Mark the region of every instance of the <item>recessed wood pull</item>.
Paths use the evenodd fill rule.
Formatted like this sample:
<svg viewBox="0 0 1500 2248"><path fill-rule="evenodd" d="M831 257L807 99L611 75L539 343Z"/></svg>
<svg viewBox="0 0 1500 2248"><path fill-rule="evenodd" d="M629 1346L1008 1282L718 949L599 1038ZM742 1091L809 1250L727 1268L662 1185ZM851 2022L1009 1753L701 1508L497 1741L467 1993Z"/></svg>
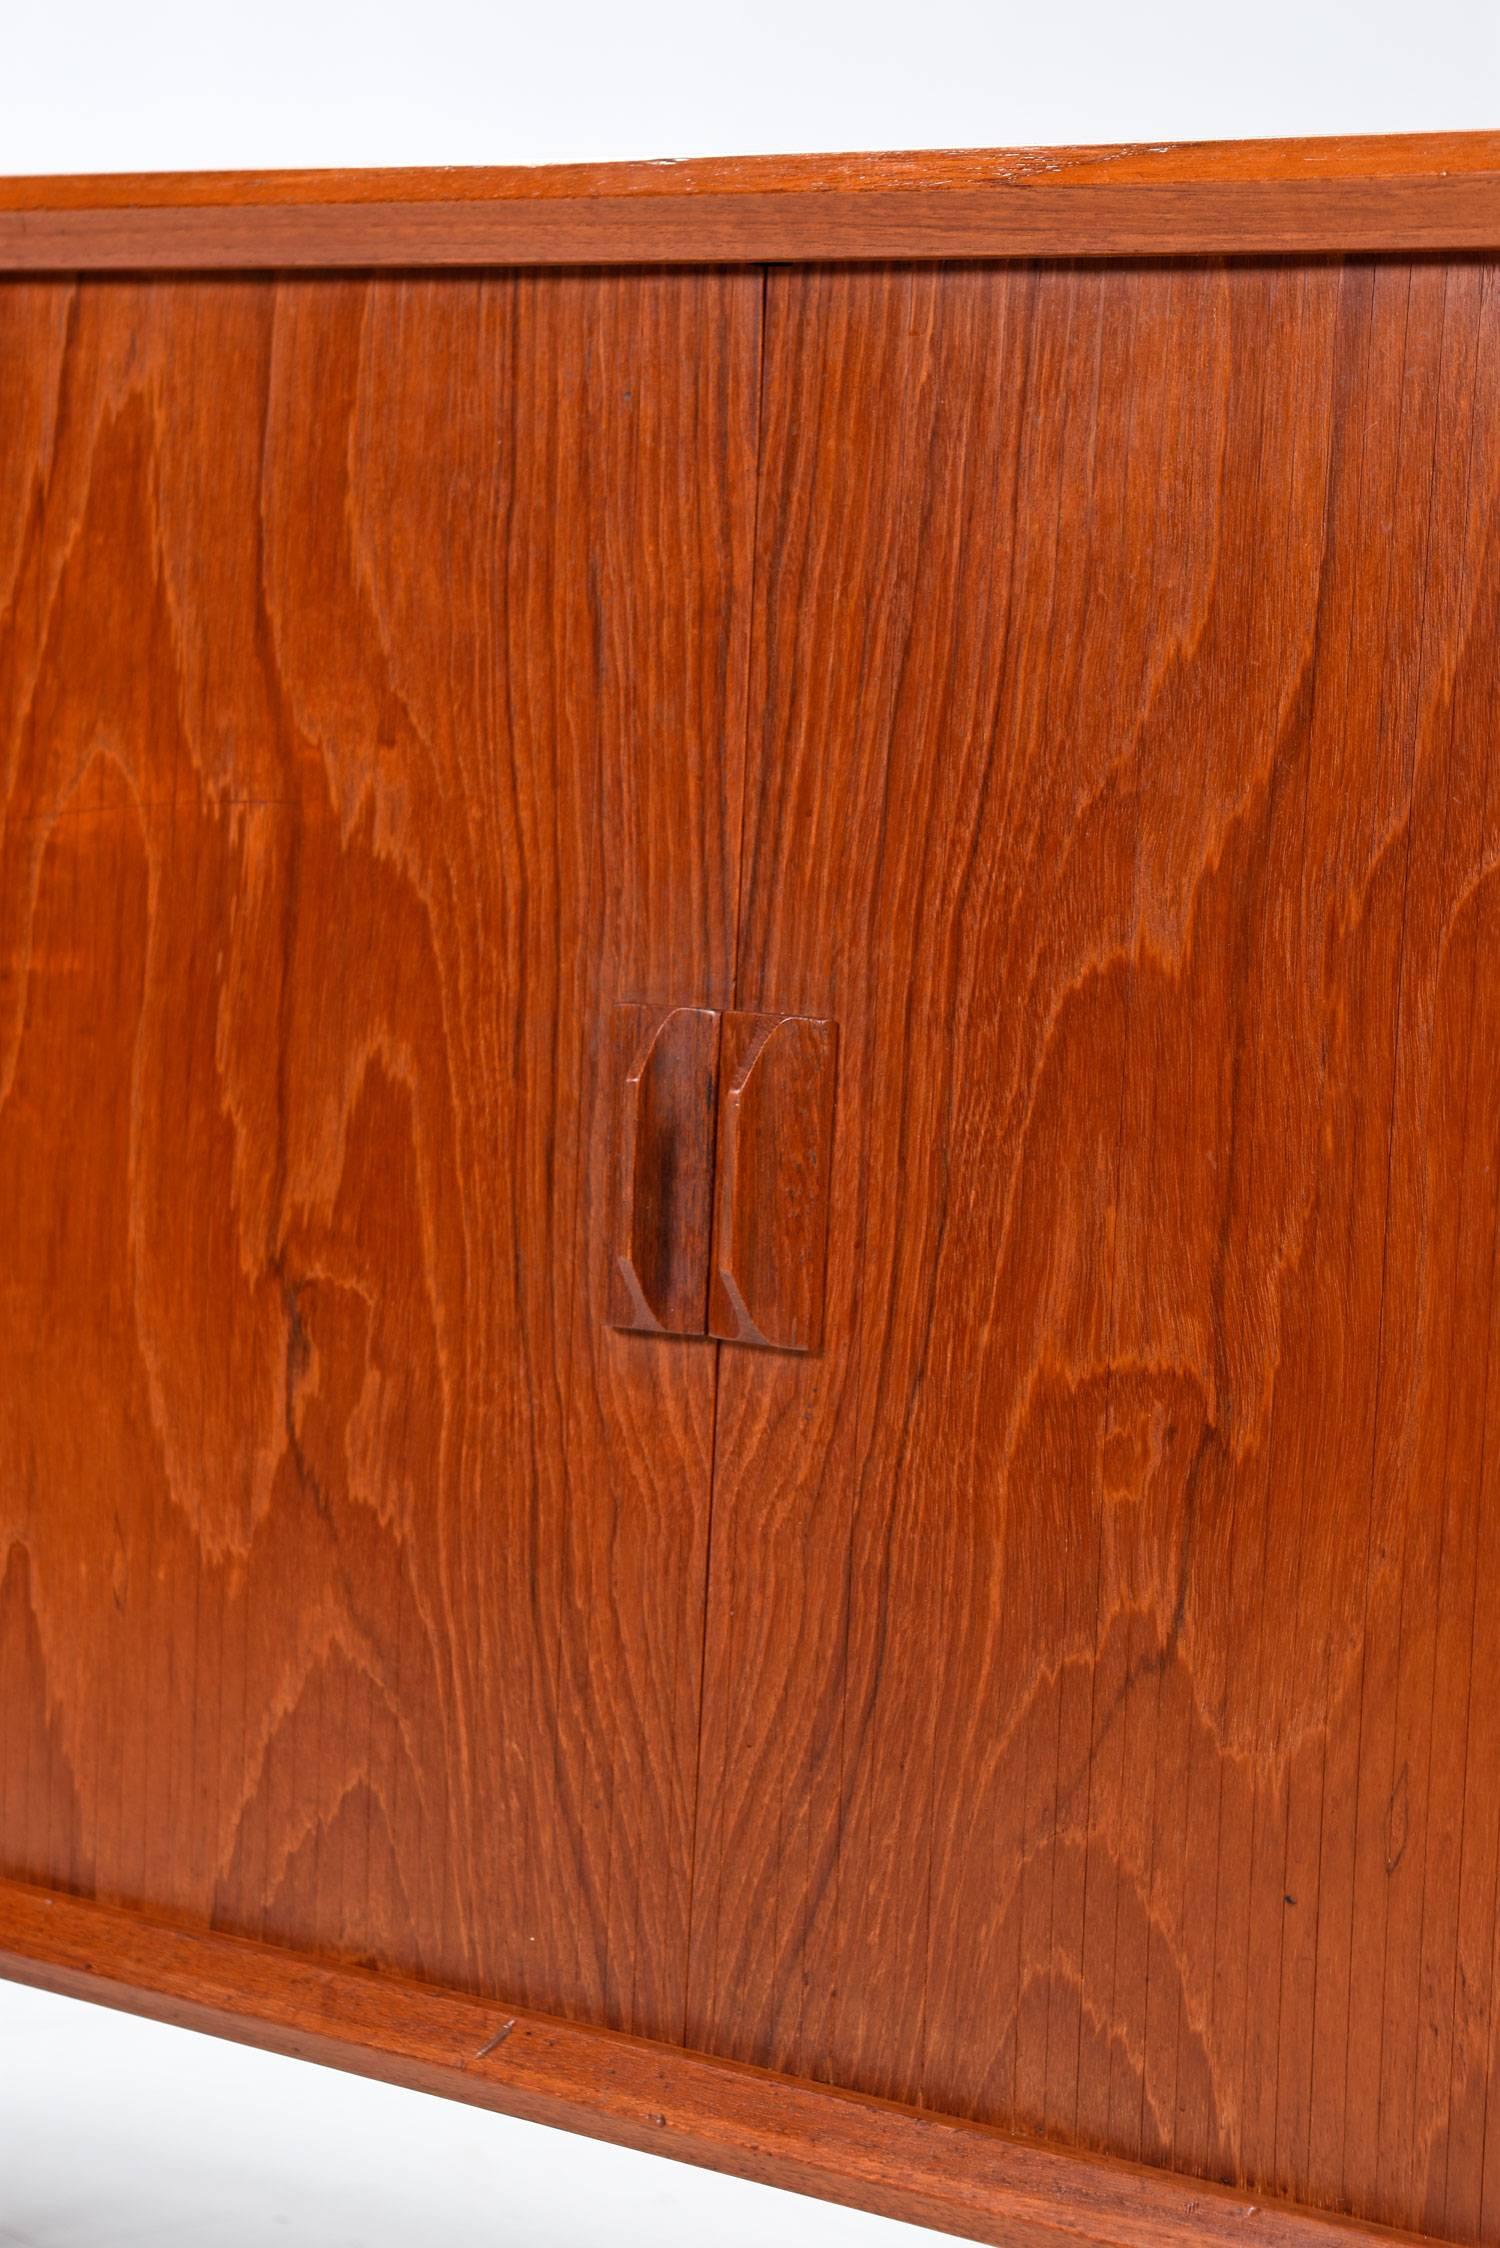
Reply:
<svg viewBox="0 0 1500 2248"><path fill-rule="evenodd" d="M617 1116L609 1319L617 1327L681 1335L703 1335L706 1323L720 1014L701 1007L656 1008L628 1003L616 1008L616 1081L621 1087Z"/></svg>
<svg viewBox="0 0 1500 2248"><path fill-rule="evenodd" d="M609 1319L615 1327L683 1336L702 1336L790 1351L814 1351L822 1342L828 1196L837 1025L817 1018L624 1003L615 1010L615 1078L619 1091L613 1169Z"/></svg>
<svg viewBox="0 0 1500 2248"><path fill-rule="evenodd" d="M827 1223L837 1032L834 1022L806 1017L730 1013L723 1018L720 1057L721 1081L713 1267L709 1299L709 1331L720 1339L792 1351L815 1351L822 1341Z"/></svg>

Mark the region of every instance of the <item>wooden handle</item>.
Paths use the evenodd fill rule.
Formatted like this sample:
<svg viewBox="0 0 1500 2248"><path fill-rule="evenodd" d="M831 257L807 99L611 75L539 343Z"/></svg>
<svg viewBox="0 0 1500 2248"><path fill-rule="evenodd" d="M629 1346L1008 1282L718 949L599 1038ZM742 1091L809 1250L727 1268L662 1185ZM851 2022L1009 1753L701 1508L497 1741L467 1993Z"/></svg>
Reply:
<svg viewBox="0 0 1500 2248"><path fill-rule="evenodd" d="M616 1327L701 1336L706 1328L714 1128L720 1018L716 1010L688 1006L661 1010L627 1003L617 1010L617 1056L621 1063L611 1260L610 1321Z"/></svg>
<svg viewBox="0 0 1500 2248"><path fill-rule="evenodd" d="M709 1332L721 1339L792 1351L814 1351L822 1342L828 1199L837 1032L835 1023L803 1016L726 1014L721 1041L722 1104L720 1113L713 1268L709 1306Z"/></svg>

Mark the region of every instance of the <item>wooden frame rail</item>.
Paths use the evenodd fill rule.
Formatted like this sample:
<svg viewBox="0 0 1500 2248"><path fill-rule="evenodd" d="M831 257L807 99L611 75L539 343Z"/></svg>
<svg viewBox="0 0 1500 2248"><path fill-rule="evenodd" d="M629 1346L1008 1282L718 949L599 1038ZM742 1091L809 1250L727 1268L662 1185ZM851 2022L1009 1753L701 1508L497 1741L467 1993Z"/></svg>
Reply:
<svg viewBox="0 0 1500 2248"><path fill-rule="evenodd" d="M1041 2145L989 2128L352 1967L320 1963L229 1935L159 1925L125 1910L0 1881L0 1976L510 2114L995 2244L1054 2240L1150 2248L1336 2248L1340 2240L1412 2241L1417 2237L1250 2196L1183 2176Z"/></svg>
<svg viewBox="0 0 1500 2248"><path fill-rule="evenodd" d="M0 270L212 269L1107 257L1482 250L1500 247L1500 132L1110 148L730 159L597 166L18 179L0 182Z"/></svg>

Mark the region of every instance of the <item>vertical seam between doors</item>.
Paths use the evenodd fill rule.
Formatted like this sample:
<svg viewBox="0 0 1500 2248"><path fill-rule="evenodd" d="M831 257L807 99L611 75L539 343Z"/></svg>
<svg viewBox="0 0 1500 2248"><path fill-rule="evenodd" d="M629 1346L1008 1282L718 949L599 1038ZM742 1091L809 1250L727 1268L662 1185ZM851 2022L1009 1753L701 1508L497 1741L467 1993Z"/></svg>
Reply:
<svg viewBox="0 0 1500 2248"><path fill-rule="evenodd" d="M740 713L741 744L740 800L733 882L734 897L727 1001L731 1009L737 1004L740 944L745 904L745 856L751 778L752 698L754 689L759 575L761 506L764 487L764 448L767 375L766 352L770 267L760 266L757 316L751 537ZM710 1605L713 1581L723 1344L715 1339L708 1473L708 1505L703 1567L697 1725L690 1829L688 1911L683 1962L681 2043L686 2045L693 1984L692 1961L697 1916L699 1823L703 1788L704 1717L707 1697ZM710 1257L712 1249L714 1211L710 1211Z"/></svg>

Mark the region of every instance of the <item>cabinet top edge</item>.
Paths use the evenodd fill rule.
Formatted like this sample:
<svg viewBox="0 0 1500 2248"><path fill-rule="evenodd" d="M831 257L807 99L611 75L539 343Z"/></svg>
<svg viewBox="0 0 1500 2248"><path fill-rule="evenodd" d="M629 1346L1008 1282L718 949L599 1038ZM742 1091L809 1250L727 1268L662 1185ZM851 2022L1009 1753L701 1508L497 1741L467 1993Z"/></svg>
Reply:
<svg viewBox="0 0 1500 2248"><path fill-rule="evenodd" d="M948 190L1006 186L1145 184L1286 184L1296 181L1410 181L1456 174L1500 176L1500 130L1467 132L977 149L771 155L535 165L82 174L0 178L0 211L160 209L266 206L515 202L624 196L661 200L693 195Z"/></svg>
<svg viewBox="0 0 1500 2248"><path fill-rule="evenodd" d="M1284 255L1500 249L1500 131L1443 134L728 158L525 167L78 175L0 179L0 270L745 263L901 259Z"/></svg>

